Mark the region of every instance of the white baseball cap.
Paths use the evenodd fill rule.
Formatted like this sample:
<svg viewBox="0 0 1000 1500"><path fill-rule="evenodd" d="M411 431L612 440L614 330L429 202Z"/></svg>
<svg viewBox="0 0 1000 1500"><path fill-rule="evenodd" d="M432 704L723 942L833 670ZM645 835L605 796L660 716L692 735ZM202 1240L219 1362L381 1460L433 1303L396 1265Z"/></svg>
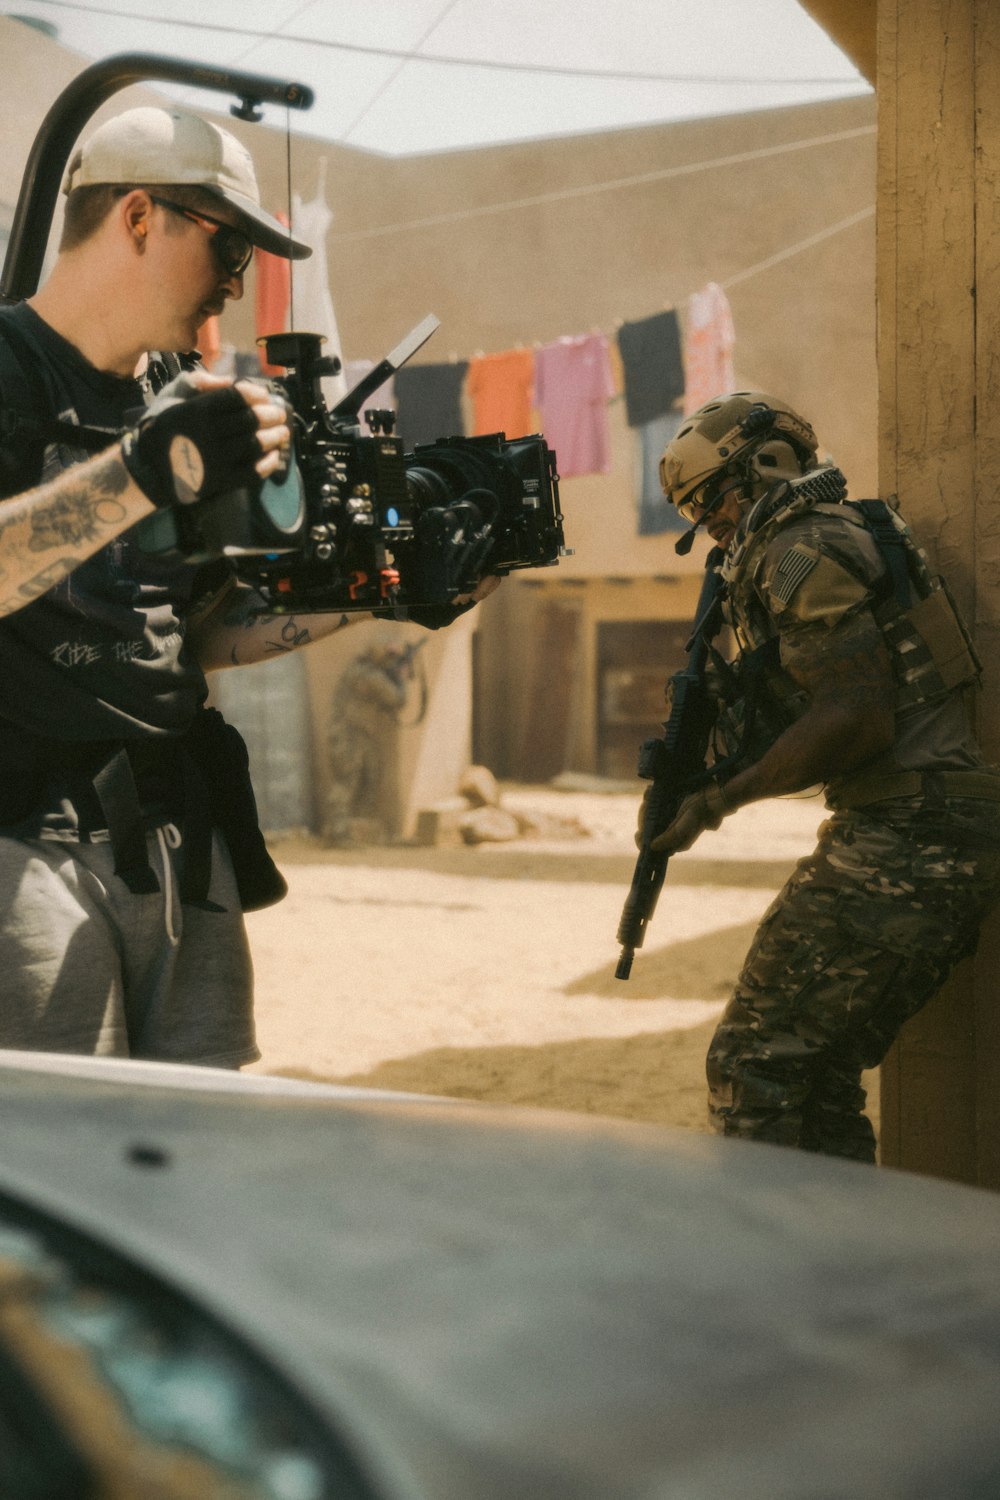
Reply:
<svg viewBox="0 0 1000 1500"><path fill-rule="evenodd" d="M254 244L278 256L296 260L311 256L312 248L291 238L286 227L262 208L253 160L243 144L226 130L195 115L174 109L142 107L125 112L104 123L72 155L63 185L64 194L83 186L110 185L196 185L216 195L240 212L245 231Z"/></svg>

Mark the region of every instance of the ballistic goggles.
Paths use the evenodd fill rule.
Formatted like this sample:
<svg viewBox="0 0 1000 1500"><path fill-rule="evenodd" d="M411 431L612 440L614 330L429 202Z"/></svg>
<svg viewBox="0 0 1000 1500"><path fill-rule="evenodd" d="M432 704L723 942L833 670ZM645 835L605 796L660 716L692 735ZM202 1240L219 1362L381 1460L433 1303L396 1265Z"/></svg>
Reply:
<svg viewBox="0 0 1000 1500"><path fill-rule="evenodd" d="M693 490L682 500L676 503L675 507L678 513L691 524L696 525L702 521L720 504L727 494L742 487L744 481L743 476L725 472L721 474L717 473Z"/></svg>

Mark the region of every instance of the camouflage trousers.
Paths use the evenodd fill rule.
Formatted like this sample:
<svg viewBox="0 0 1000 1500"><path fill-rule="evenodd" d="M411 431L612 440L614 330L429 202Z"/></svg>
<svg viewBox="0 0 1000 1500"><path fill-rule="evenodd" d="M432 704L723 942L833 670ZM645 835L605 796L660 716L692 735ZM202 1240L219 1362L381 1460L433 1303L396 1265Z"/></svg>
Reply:
<svg viewBox="0 0 1000 1500"><path fill-rule="evenodd" d="M1000 804L966 798L942 799L936 808L914 797L834 814L820 829L817 850L801 862L761 922L730 1001L710 1045L707 1063L710 1121L720 1132L873 1163L876 1138L864 1111L861 1071L879 1065L905 1022L935 994L958 961L975 950L982 918L1000 894Z"/></svg>

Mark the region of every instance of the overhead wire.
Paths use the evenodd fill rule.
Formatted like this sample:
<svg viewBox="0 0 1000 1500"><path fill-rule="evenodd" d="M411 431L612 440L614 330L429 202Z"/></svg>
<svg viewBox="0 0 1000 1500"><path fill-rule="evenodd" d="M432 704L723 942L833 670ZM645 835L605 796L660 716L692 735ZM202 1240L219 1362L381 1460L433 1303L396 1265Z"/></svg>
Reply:
<svg viewBox="0 0 1000 1500"><path fill-rule="evenodd" d="M242 33L250 38L248 44L234 55L227 58L226 62L229 67L244 61L250 55L263 43L280 38L283 34L281 28L292 23L312 6L314 0L301 0L300 4L275 28L265 33ZM237 28L233 28L233 32L239 34ZM48 4L54 0L47 0Z"/></svg>
<svg viewBox="0 0 1000 1500"><path fill-rule="evenodd" d="M751 265L719 282L720 288L726 292L750 279L799 254L874 216L876 211L875 205L870 205ZM612 337L622 325L619 320L614 329L603 331L606 337ZM623 400L623 393L619 392L612 400ZM597 333L602 331L594 327L593 332ZM687 301L691 294L680 300Z"/></svg>
<svg viewBox="0 0 1000 1500"><path fill-rule="evenodd" d="M620 70L566 68L557 65L511 63L428 54L418 51L459 1L449 0L411 50L381 48L294 35L282 30L260 32L252 29L184 20L170 23L183 27L251 38L250 45L229 62L242 60L263 41L292 41L330 49L398 59L399 65L376 90L348 126L343 138L348 136L411 61L516 72L539 72L565 76L655 82L805 84L853 84L864 80L825 77L802 79L636 73ZM562 200L629 188L711 169L743 164L780 154L876 134L876 126L865 126L749 151L591 184L364 230L336 233L331 238L339 243L376 238L478 217L493 215ZM719 283L726 291L875 215L875 205L870 205L758 262ZM64 0L39 0L43 5L67 10L141 21L154 19L139 13ZM288 24L310 8L311 0L304 0L281 25ZM291 182L290 127L286 125L289 155L286 167Z"/></svg>
<svg viewBox="0 0 1000 1500"><path fill-rule="evenodd" d="M424 32L408 55L399 60L398 64L375 89L367 101L340 133L338 139L343 142L349 141L355 129L366 117L375 104L389 89L411 60L420 60L420 50L424 43L434 32L446 17L454 8L459 0L448 0L431 24Z"/></svg>
<svg viewBox="0 0 1000 1500"><path fill-rule="evenodd" d="M719 282L719 287L726 292L744 282L874 216L876 211L875 205L870 205L781 250ZM620 320L612 330L604 330L605 336L610 337L622 326ZM688 301L691 293L678 301ZM621 393L612 399L621 399ZM596 333L602 330L594 329Z"/></svg>
<svg viewBox="0 0 1000 1500"><path fill-rule="evenodd" d="M212 22L177 19L168 23L179 28L252 38L257 42L265 40L299 43L315 48L441 66L484 69L494 71L628 82L679 83L713 86L723 85L782 87L819 86L869 87L859 73L849 77L824 75L809 77L689 74L575 67L533 62L517 62L429 53L416 53L411 49L332 41L327 39L272 30L264 31ZM75 12L164 25L168 18L70 0L33 0L38 5ZM6 11L7 16L24 13Z"/></svg>
<svg viewBox="0 0 1000 1500"><path fill-rule="evenodd" d="M803 239L732 276L719 283L723 290L728 290L802 252L874 216L877 208L872 204L812 235Z"/></svg>

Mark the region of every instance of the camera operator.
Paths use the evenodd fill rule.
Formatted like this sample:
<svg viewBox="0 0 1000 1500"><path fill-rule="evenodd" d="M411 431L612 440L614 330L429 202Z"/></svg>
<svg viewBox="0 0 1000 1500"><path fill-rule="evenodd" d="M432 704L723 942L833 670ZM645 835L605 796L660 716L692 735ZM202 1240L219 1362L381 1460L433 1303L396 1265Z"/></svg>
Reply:
<svg viewBox="0 0 1000 1500"><path fill-rule="evenodd" d="M5 688L0 721L0 961L4 974L0 1047L129 1056L236 1068L257 1058L252 1013L252 971L241 911L279 900L285 888L258 830L242 740L206 702L205 670L262 660L287 622L252 613L249 594L224 561L204 566L139 549L131 528L161 507L201 506L240 485L251 489L281 468L290 440L287 409L268 387L248 380L230 384L189 368L199 326L241 293L254 246L296 260L312 253L261 207L252 160L230 133L182 111L141 107L111 119L75 152L66 176L66 224L49 280L28 302L0 311L0 570L0 660ZM292 633L298 645L331 633L357 616L318 615Z"/></svg>

